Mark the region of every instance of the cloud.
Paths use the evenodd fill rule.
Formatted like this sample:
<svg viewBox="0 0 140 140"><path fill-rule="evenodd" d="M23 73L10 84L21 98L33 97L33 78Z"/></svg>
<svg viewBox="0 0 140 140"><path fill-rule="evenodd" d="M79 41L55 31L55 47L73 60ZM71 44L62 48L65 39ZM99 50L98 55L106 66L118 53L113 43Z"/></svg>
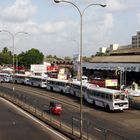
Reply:
<svg viewBox="0 0 140 140"><path fill-rule="evenodd" d="M98 42L100 40L104 40L107 36L108 33L109 35L114 25L114 19L112 14L110 13L106 13L106 14L99 16L93 17L95 18L94 21L89 21L89 24L87 24L84 31L86 34L86 36L92 40L94 39L94 43L95 41Z"/></svg>
<svg viewBox="0 0 140 140"><path fill-rule="evenodd" d="M66 22L62 21L58 21L60 22L48 22L42 26L43 30L47 32L48 33L53 33L58 32L62 30L66 27Z"/></svg>
<svg viewBox="0 0 140 140"><path fill-rule="evenodd" d="M31 0L16 0L16 2L11 6L1 9L0 17L5 21L12 22L23 22L28 20L34 15L36 11L36 7L31 3Z"/></svg>
<svg viewBox="0 0 140 140"><path fill-rule="evenodd" d="M32 0L15 0L14 4L6 7L0 8L1 11L0 16L0 29L9 30L12 34L21 31L25 31L29 33L29 35L21 35L16 37L15 46L19 46L18 48L18 52L27 50L33 47L38 49L44 53L47 49L47 54L54 54L62 56L71 55L78 51L79 44L80 40L80 19L77 11L69 5L64 5L62 4L58 6L54 6L55 4L51 2L45 1L33 1L34 3L33 5ZM129 18L133 23L132 15L135 19L137 14L137 20L139 24L140 29L140 17L139 8L137 8L139 4L139 0L133 0L135 1L129 0L114 0L104 0L103 3L107 4L106 8L97 7L89 8L85 13L83 19L83 53L87 55L92 54L99 50L99 47L106 47L115 40L118 40L118 43L126 38L119 36L123 34L127 35L126 30L124 33L124 27L129 29L128 26ZM69 0L74 3L79 7L81 11L90 3L100 3L102 0ZM6 34L2 34L0 40L2 42L2 46L11 46L11 38ZM128 21L124 21L124 16L127 17ZM130 27L134 28L136 21L133 25ZM8 42L5 40L9 40Z"/></svg>
<svg viewBox="0 0 140 140"><path fill-rule="evenodd" d="M138 13L137 16L138 24L139 29L140 27L140 13Z"/></svg>
<svg viewBox="0 0 140 140"><path fill-rule="evenodd" d="M107 0L107 4L106 2L107 6L107 9L114 12L115 11L121 11L127 9L128 4L126 7L125 1L124 3L122 0L112 0L114 1L110 0Z"/></svg>

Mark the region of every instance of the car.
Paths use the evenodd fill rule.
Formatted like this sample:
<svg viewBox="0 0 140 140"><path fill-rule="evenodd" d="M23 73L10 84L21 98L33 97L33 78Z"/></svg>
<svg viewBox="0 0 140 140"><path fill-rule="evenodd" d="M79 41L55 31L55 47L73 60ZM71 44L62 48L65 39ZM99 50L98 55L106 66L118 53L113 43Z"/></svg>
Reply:
<svg viewBox="0 0 140 140"><path fill-rule="evenodd" d="M61 103L53 101L50 101L49 110L49 112L56 115L60 115L62 112L62 107Z"/></svg>

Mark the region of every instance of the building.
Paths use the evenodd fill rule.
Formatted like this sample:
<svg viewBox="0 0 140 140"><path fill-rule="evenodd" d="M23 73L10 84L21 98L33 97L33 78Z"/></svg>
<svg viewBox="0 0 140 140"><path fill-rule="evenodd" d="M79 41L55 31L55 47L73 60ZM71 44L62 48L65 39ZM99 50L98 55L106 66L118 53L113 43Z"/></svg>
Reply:
<svg viewBox="0 0 140 140"><path fill-rule="evenodd" d="M107 48L105 47L99 49L99 52L102 53L109 54L113 52L111 51L115 52L113 51L121 50L122 52L123 49L134 48L140 48L140 31L137 31L137 34L132 36L131 44L125 45L121 45L121 46L118 44L112 44L108 47Z"/></svg>
<svg viewBox="0 0 140 140"><path fill-rule="evenodd" d="M100 51L102 51L102 53L106 51L107 56L97 56L93 57L91 61L88 63L83 63L83 74L89 77L109 78L117 78L120 83L120 85L124 84L125 85L129 85L133 83L134 81L140 85L140 81L139 77L140 73L140 32L139 30L135 36L132 36L132 44L120 46L117 44L111 44L110 47L101 49L100 47Z"/></svg>
<svg viewBox="0 0 140 140"><path fill-rule="evenodd" d="M83 74L89 77L90 78L95 78L93 77L102 78L118 79L119 83L121 82L121 85L131 85L134 81L140 85L140 81L139 77L140 73L140 55L131 55L127 54L129 55L125 55L101 56L97 56L92 59L90 63L83 63L82 68L83 66Z"/></svg>
<svg viewBox="0 0 140 140"><path fill-rule="evenodd" d="M107 48L105 47L103 47L99 49L100 54L101 53L105 53L104 54L107 52Z"/></svg>
<svg viewBox="0 0 140 140"><path fill-rule="evenodd" d="M140 31L138 31L136 35L132 36L132 48L140 48Z"/></svg>

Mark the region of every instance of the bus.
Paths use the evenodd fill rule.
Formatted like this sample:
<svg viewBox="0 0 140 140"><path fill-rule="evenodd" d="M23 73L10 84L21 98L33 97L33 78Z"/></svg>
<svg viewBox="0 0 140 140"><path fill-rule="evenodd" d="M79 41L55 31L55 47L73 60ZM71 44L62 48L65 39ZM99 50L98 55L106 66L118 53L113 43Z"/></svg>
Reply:
<svg viewBox="0 0 140 140"><path fill-rule="evenodd" d="M45 78L41 76L29 76L29 80L28 83L29 85L43 88L46 88L46 84L47 84L46 78Z"/></svg>
<svg viewBox="0 0 140 140"><path fill-rule="evenodd" d="M70 92L69 89L69 81L67 80L63 80L52 78L48 78L47 81L47 88L46 86L47 90L59 92L64 93L69 93Z"/></svg>
<svg viewBox="0 0 140 140"><path fill-rule="evenodd" d="M11 74L5 73L0 73L0 82L11 82L12 81L12 77Z"/></svg>
<svg viewBox="0 0 140 140"><path fill-rule="evenodd" d="M13 75L13 81L16 83L23 84L27 84L27 81L29 81L29 77L24 74L17 74Z"/></svg>
<svg viewBox="0 0 140 140"><path fill-rule="evenodd" d="M79 97L80 99L81 95L81 85L80 81L71 81L70 84L70 93L76 97ZM82 84L82 90L83 98L86 99L86 95L88 83L84 82Z"/></svg>
<svg viewBox="0 0 140 140"><path fill-rule="evenodd" d="M95 105L106 108L108 110L113 110L111 111L117 110L121 110L128 109L129 107L128 94L124 91L117 90L111 89L100 87L94 87L89 86L88 88L87 86L87 98L88 96L87 100L88 102L93 104L94 105Z"/></svg>

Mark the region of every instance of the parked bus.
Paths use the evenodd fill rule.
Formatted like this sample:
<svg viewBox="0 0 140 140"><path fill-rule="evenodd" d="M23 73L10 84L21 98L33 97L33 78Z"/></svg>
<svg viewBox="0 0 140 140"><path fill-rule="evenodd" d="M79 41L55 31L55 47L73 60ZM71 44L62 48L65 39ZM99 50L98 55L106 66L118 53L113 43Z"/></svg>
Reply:
<svg viewBox="0 0 140 140"><path fill-rule="evenodd" d="M11 74L5 73L0 73L0 82L11 82L12 81L12 77Z"/></svg>
<svg viewBox="0 0 140 140"><path fill-rule="evenodd" d="M29 82L29 85L43 88L46 88L46 84L47 84L46 78L45 78L41 76L30 76L29 79L28 84Z"/></svg>
<svg viewBox="0 0 140 140"><path fill-rule="evenodd" d="M70 84L70 93L75 96L80 98L81 96L81 85L80 81L71 81ZM83 98L86 99L86 95L88 83L84 82L82 84L82 88Z"/></svg>
<svg viewBox="0 0 140 140"><path fill-rule="evenodd" d="M16 83L23 84L27 84L27 81L29 81L29 77L24 74L17 74L13 75L13 81Z"/></svg>
<svg viewBox="0 0 140 140"><path fill-rule="evenodd" d="M48 78L47 81L47 88L46 86L47 90L49 90L63 93L69 93L69 84L68 80L63 80L52 78Z"/></svg>
<svg viewBox="0 0 140 140"><path fill-rule="evenodd" d="M117 90L105 88L99 87L92 87L94 86L90 87L90 85L87 89L87 98L88 96L87 100L88 102L98 106L106 108L108 110L120 110L127 109L129 108L129 104L128 97L127 93L124 91Z"/></svg>

